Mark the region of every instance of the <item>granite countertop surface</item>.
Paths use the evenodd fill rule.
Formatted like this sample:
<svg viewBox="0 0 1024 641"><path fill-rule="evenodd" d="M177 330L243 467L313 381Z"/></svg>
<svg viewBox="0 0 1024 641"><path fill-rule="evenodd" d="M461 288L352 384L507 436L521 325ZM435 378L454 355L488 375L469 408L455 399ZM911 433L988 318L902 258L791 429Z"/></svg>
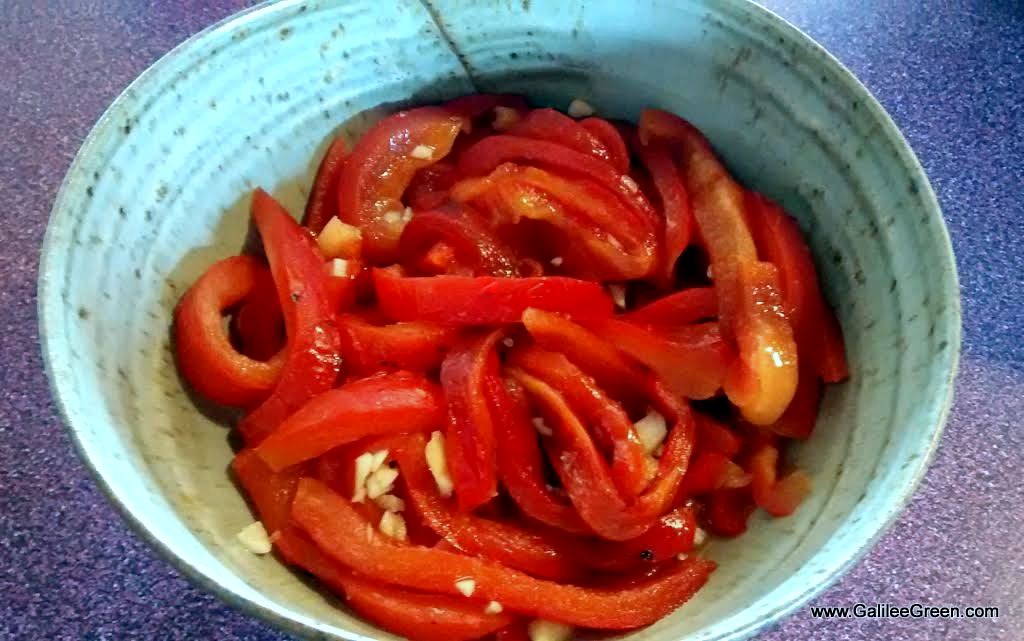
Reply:
<svg viewBox="0 0 1024 641"><path fill-rule="evenodd" d="M999 619L813 619L806 607L758 637L765 641L938 641L992 641L1024 639L1024 386L1024 278L1024 5L1018 0L930 0L896 3L885 0L769 0L765 4L810 34L853 70L889 111L920 158L938 194L957 255L962 286L965 332L953 410L934 463L908 508L867 557L813 603L817 606L865 603L999 606ZM107 503L75 454L51 401L41 362L36 320L36 282L39 252L48 214L62 176L91 126L114 97L151 62L193 33L247 5L239 0L168 0L146 3L135 0L4 0L0 25L0 384L0 639L94 640L133 639L285 639L284 635L242 614L190 584L135 536Z"/></svg>

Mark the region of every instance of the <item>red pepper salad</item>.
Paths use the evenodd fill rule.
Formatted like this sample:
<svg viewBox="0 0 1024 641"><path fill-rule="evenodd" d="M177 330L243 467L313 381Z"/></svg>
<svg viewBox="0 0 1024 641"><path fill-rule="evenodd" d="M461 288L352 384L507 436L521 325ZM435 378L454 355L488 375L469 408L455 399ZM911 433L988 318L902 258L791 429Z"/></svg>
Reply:
<svg viewBox="0 0 1024 641"><path fill-rule="evenodd" d="M455 641L476 638L562 640L576 628L619 630L649 625L675 610L706 583L716 564L697 553L706 535L737 537L757 507L776 517L790 514L810 491L809 476L782 463L786 441L812 435L823 385L848 377L840 327L821 294L814 264L797 224L776 204L736 183L697 128L669 112L646 109L636 125L530 107L517 95L471 95L445 104L405 110L379 121L350 149L340 137L332 142L319 166L301 225L263 189L252 194L252 216L263 252L226 258L208 268L177 306L174 331L178 369L194 391L212 402L241 409L240 450L231 467L260 519L238 535L243 545L312 574L373 624L418 641Z"/></svg>

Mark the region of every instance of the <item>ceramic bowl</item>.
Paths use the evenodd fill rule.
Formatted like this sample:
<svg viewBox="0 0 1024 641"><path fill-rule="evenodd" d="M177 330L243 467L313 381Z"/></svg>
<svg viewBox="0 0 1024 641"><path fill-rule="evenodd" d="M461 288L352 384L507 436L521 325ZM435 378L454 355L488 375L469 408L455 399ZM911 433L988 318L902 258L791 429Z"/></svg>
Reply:
<svg viewBox="0 0 1024 641"><path fill-rule="evenodd" d="M819 266L827 298L835 304L847 341L852 371L850 382L828 388L815 436L796 451L797 463L816 477L814 493L792 518L754 520L748 535L710 545L706 554L722 564L705 589L675 614L624 639L742 639L803 604L863 555L904 505L924 472L946 417L959 346L958 287L950 245L933 192L917 160L886 113L861 84L822 48L775 15L742 0L566 0L538 2L427 0L320 2L294 0L255 7L202 32L168 54L125 90L98 122L75 159L56 200L43 251L39 296L43 347L55 396L83 459L132 526L188 576L233 604L300 637L335 639L394 638L359 619L268 556L256 557L239 547L234 535L253 518L225 469L232 454L225 426L195 406L175 372L168 332L177 298L211 262L239 251L247 229L249 191L261 184L298 214L328 136L339 130L354 136L382 112L480 90L523 92L539 103L565 108L573 97L585 98L604 116L635 119L641 108L654 105L680 113L705 131L739 179L780 202L800 220Z"/></svg>

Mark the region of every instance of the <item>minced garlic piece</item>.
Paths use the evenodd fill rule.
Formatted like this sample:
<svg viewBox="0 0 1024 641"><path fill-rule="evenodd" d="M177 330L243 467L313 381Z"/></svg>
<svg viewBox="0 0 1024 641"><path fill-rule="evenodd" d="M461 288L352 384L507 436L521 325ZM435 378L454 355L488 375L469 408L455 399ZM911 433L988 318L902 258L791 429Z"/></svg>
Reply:
<svg viewBox="0 0 1024 641"><path fill-rule="evenodd" d="M503 607L500 602L494 601L490 601L487 605L484 610L485 614L494 615L499 614L503 612Z"/></svg>
<svg viewBox="0 0 1024 641"><path fill-rule="evenodd" d="M667 425L664 417L654 410L650 410L646 416L638 421L634 425L638 436L647 454L652 454L664 440L667 434Z"/></svg>
<svg viewBox="0 0 1024 641"><path fill-rule="evenodd" d="M405 508L405 501L399 497L392 494L384 494L374 499L374 501L378 507L387 511L394 512L402 512Z"/></svg>
<svg viewBox="0 0 1024 641"><path fill-rule="evenodd" d="M573 629L571 626L561 623L540 619L536 619L528 624L528 635L531 641L567 641L572 638Z"/></svg>
<svg viewBox="0 0 1024 641"><path fill-rule="evenodd" d="M332 217L327 223L317 237L317 243L324 258L353 258L359 253L362 237L359 228L345 223L336 217Z"/></svg>
<svg viewBox="0 0 1024 641"><path fill-rule="evenodd" d="M366 480L366 494L371 499L375 499L391 491L393 485L399 474L398 470L387 466L382 466L372 473Z"/></svg>
<svg viewBox="0 0 1024 641"><path fill-rule="evenodd" d="M542 417L533 417L531 420L533 425L537 432L544 436L552 436L553 432L551 428L547 425Z"/></svg>
<svg viewBox="0 0 1024 641"><path fill-rule="evenodd" d="M621 309L626 309L626 292L625 285L618 283L608 283L606 287L616 306Z"/></svg>
<svg viewBox="0 0 1024 641"><path fill-rule="evenodd" d="M425 457L430 471L438 487L440 494L445 497L450 497L453 492L453 482L449 473L445 451L445 442L444 435L439 431L434 431L425 448Z"/></svg>
<svg viewBox="0 0 1024 641"><path fill-rule="evenodd" d="M423 160L432 160L435 151L434 147L426 145L418 145L409 153L410 157Z"/></svg>
<svg viewBox="0 0 1024 641"><path fill-rule="evenodd" d="M455 586L458 591L466 597L470 597L475 592L476 584L474 580L469 578L461 579L455 582Z"/></svg>
<svg viewBox="0 0 1024 641"><path fill-rule="evenodd" d="M272 551L272 543L263 525L260 521L255 521L237 533L236 537L243 546L250 552L257 555L263 555Z"/></svg>
<svg viewBox="0 0 1024 641"><path fill-rule="evenodd" d="M591 116L595 114L595 110L592 105L581 99L577 98L570 102L567 112L570 117L577 118L583 118Z"/></svg>
<svg viewBox="0 0 1024 641"><path fill-rule="evenodd" d="M395 512L385 511L381 517L379 528L382 534L394 539L403 541L407 539L407 527L404 518Z"/></svg>

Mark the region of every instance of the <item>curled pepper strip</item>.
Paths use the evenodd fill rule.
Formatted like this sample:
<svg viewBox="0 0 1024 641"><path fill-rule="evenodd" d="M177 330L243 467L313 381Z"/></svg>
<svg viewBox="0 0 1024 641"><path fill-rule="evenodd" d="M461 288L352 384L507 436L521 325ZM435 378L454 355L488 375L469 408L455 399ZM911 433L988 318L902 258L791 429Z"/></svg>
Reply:
<svg viewBox="0 0 1024 641"><path fill-rule="evenodd" d="M514 525L458 511L441 497L423 456L427 440L421 435L409 435L395 453L408 494L417 512L437 534L465 553L492 559L508 567L518 569L534 576L556 580L567 580L581 575L581 568L572 562L571 547L553 544L550 538Z"/></svg>
<svg viewBox="0 0 1024 641"><path fill-rule="evenodd" d="M275 471L316 457L336 447L365 437L397 433L428 431L436 428L443 423L443 399L436 385L421 376L405 372L397 372L359 380L317 395L285 420L280 427L256 448L256 452Z"/></svg>
<svg viewBox="0 0 1024 641"><path fill-rule="evenodd" d="M623 174L628 173L630 166L630 157L628 148L620 132L613 124L602 118L592 117L579 121L580 125L600 141L608 151L610 164L618 171Z"/></svg>
<svg viewBox="0 0 1024 641"><path fill-rule="evenodd" d="M657 396L652 399L674 424L666 441L656 477L647 490L634 501L627 503L618 492L607 465L589 436L586 429L556 386L557 382L543 380L515 367L508 367L507 372L525 388L553 429L554 437L546 440L549 458L579 515L597 534L609 540L621 541L641 536L671 504L687 467L694 441L694 421L688 406L676 402L659 387Z"/></svg>
<svg viewBox="0 0 1024 641"><path fill-rule="evenodd" d="M261 266L260 273L257 277L250 295L246 297L238 307L232 318L231 330L238 340L241 353L260 361L268 361L280 352L284 346L285 341L284 320L274 283L269 271Z"/></svg>
<svg viewBox="0 0 1024 641"><path fill-rule="evenodd" d="M178 366L184 378L202 396L218 403L234 406L245 406L259 402L272 391L280 376L285 358L284 352L267 362L255 360L240 353L232 346L224 329L223 314L252 293L267 270L257 259L246 256L236 256L219 261L209 268L182 298L175 312L175 349Z"/></svg>
<svg viewBox="0 0 1024 641"><path fill-rule="evenodd" d="M459 159L459 169L465 176L480 176L490 173L501 164L516 161L539 164L547 168L577 176L584 176L614 192L621 201L654 228L658 223L658 216L650 203L628 178L609 164L591 156L549 141L533 140L505 135L494 135L481 140L464 152Z"/></svg>
<svg viewBox="0 0 1024 641"><path fill-rule="evenodd" d="M627 399L632 403L646 394L640 382L644 380L643 370L633 363L612 343L579 324L559 314L530 307L522 313L522 322L533 339L540 346L553 351L561 351L568 359L597 380L598 384L612 396L621 400Z"/></svg>
<svg viewBox="0 0 1024 641"><path fill-rule="evenodd" d="M509 363L542 380L558 381L558 387L568 404L573 407L592 429L593 436L605 455L610 455L612 477L623 498L630 499L639 494L646 486L649 480L646 454L633 424L620 404L608 397L594 379L572 364L563 354L532 346L514 353Z"/></svg>
<svg viewBox="0 0 1024 641"><path fill-rule="evenodd" d="M672 283L675 278L675 264L679 257L690 243L693 224L693 214L689 196L667 146L655 144L638 145L637 152L639 157L647 169L659 197L664 219L662 243L662 262L660 278L663 283Z"/></svg>
<svg viewBox="0 0 1024 641"><path fill-rule="evenodd" d="M520 122L507 131L509 135L553 142L612 164L611 152L600 139L595 136L578 122L562 113L549 108L531 110Z"/></svg>
<svg viewBox="0 0 1024 641"><path fill-rule="evenodd" d="M438 243L442 242L453 250L457 262L466 268L467 273L477 276L498 276L513 277L518 275L518 261L513 253L492 231L482 224L478 215L465 205L453 203L442 209L417 213L406 226L400 239L400 249L407 267L411 266L415 261Z"/></svg>
<svg viewBox="0 0 1024 641"><path fill-rule="evenodd" d="M545 477L541 450L538 444L536 431L531 423L531 418L523 390L514 380L492 381L489 396L497 441L498 463L502 482L509 494L525 515L539 522L572 533L581 534L591 532L570 504L552 490Z"/></svg>
<svg viewBox="0 0 1024 641"><path fill-rule="evenodd" d="M650 222L627 208L608 190L594 182L584 179L568 180L548 171L533 167L505 163L485 178L470 179L453 187L452 196L455 200L472 199L487 207L498 222L516 223L522 220L542 221L558 232L558 246L566 272L597 280L627 280L647 277L657 265L658 244L654 226Z"/></svg>
<svg viewBox="0 0 1024 641"><path fill-rule="evenodd" d="M284 315L287 338L287 358L273 392L256 408L241 420L239 429L248 445L256 445L272 432L293 412L315 395L333 387L340 370L340 340L325 283L324 262L311 236L291 218L286 210L261 188L253 193L253 217L261 236Z"/></svg>
<svg viewBox="0 0 1024 641"><path fill-rule="evenodd" d="M315 233L319 233L330 219L338 215L338 186L348 148L346 143L342 137L338 136L332 142L328 148L320 164L311 189L302 221L302 225L308 228Z"/></svg>
<svg viewBox="0 0 1024 641"><path fill-rule="evenodd" d="M444 594L459 595L456 582L469 577L476 583L472 598L479 603L494 600L502 604L506 610L582 626L609 629L627 629L650 624L669 613L691 597L706 581L715 563L695 558L672 563L653 577L638 580L634 585L620 589L585 588L538 579L496 563L436 549L396 544L379 534L347 502L318 481L309 478L300 480L292 511L293 518L327 554L367 577L411 588Z"/></svg>
<svg viewBox="0 0 1024 641"><path fill-rule="evenodd" d="M497 494L497 460L494 428L487 396L487 379L497 379L499 363L494 345L503 333L499 330L470 338L460 344L447 356L442 364L440 378L448 403L448 421L446 435L447 457L459 507L464 511L469 511L487 502Z"/></svg>
<svg viewBox="0 0 1024 641"><path fill-rule="evenodd" d="M744 192L718 160L705 137L688 122L670 113L649 109L642 112L638 134L642 145L660 141L671 145L681 155L684 183L692 199L694 215L710 257L720 308L719 319L726 336L735 339L739 352L726 383L726 393L748 421L759 425L770 424L779 418L793 397L797 382L797 355L793 331L781 307L777 274L771 264L759 262L754 241L747 223Z"/></svg>
<svg viewBox="0 0 1024 641"><path fill-rule="evenodd" d="M363 252L371 264L389 264L397 258L398 243L404 224L402 213L404 209L401 198L417 170L441 160L448 154L456 137L468 121L441 107L423 107L397 113L380 121L361 138L344 164L339 180L338 209L341 220L360 228L363 235Z"/></svg>

